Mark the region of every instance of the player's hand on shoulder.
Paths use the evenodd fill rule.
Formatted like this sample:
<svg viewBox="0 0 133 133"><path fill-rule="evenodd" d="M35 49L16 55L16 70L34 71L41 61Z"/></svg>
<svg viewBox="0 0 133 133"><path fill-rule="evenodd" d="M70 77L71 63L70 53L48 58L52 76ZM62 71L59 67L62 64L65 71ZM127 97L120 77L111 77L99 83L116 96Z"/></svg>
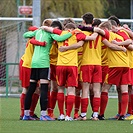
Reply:
<svg viewBox="0 0 133 133"><path fill-rule="evenodd" d="M61 48L60 46L58 50L61 52L63 52L67 51L67 46L61 46Z"/></svg>

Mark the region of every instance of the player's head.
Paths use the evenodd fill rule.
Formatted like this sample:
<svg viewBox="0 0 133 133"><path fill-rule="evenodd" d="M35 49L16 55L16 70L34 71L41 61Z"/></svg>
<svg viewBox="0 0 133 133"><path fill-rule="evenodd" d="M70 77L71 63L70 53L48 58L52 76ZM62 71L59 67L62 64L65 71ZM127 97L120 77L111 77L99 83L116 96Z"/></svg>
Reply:
<svg viewBox="0 0 133 133"><path fill-rule="evenodd" d="M117 25L116 21L112 20L109 20L110 24L111 22L112 27L112 31L115 32L117 31Z"/></svg>
<svg viewBox="0 0 133 133"><path fill-rule="evenodd" d="M83 20L83 23L88 24L92 24L93 22L94 17L92 13L89 12L85 13L85 14L81 16Z"/></svg>
<svg viewBox="0 0 133 133"><path fill-rule="evenodd" d="M97 18L94 18L93 21L92 25L93 27L97 27L101 24L101 20Z"/></svg>
<svg viewBox="0 0 133 133"><path fill-rule="evenodd" d="M66 18L68 19L64 19L63 24L65 27L66 25L66 24L70 23L74 23L75 25L75 21L71 18Z"/></svg>
<svg viewBox="0 0 133 133"><path fill-rule="evenodd" d="M45 19L42 24L42 26L51 26L52 22L52 20L50 19Z"/></svg>
<svg viewBox="0 0 133 133"><path fill-rule="evenodd" d="M51 27L60 29L61 31L63 28L63 26L61 22L57 20L56 20L52 22Z"/></svg>
<svg viewBox="0 0 133 133"><path fill-rule="evenodd" d="M117 24L117 26L120 26L121 25L119 19L114 15L111 16L107 19L110 20L114 20Z"/></svg>
<svg viewBox="0 0 133 133"><path fill-rule="evenodd" d="M113 26L117 27L117 25L116 21L112 20L109 20L109 21L112 25Z"/></svg>
<svg viewBox="0 0 133 133"><path fill-rule="evenodd" d="M112 26L110 22L108 21L104 21L106 22L102 22L99 26L99 28L104 29L111 30L112 28Z"/></svg>
<svg viewBox="0 0 133 133"><path fill-rule="evenodd" d="M68 23L67 25L66 23L65 30L73 30L77 28L76 24L72 23Z"/></svg>

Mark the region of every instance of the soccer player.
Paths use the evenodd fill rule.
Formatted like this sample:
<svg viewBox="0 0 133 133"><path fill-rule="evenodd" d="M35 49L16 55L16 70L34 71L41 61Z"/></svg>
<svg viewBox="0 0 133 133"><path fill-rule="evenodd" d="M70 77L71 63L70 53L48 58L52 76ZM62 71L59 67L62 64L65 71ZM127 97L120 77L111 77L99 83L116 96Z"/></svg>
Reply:
<svg viewBox="0 0 133 133"><path fill-rule="evenodd" d="M22 90L23 88L20 98L20 106L21 110L20 119L21 121L24 115L24 103L26 94L29 86L30 80L31 66L31 62L34 49L34 47L30 42L31 39L30 38L27 42L27 43L24 55L21 58L19 66L19 70L20 74L19 75L21 82ZM34 112L36 105L38 101L39 95L39 86L38 86L35 92L32 97L32 101L30 109L30 116L36 119L38 119L38 118ZM32 26L27 30L32 31L37 30L38 28L34 26ZM45 44L43 43L37 41L35 41L33 42L37 44L41 43L39 44L41 45Z"/></svg>
<svg viewBox="0 0 133 133"><path fill-rule="evenodd" d="M26 95L25 104L25 110L23 120L31 120L31 117L29 113L29 109L31 104L32 99L31 99L37 85L37 81L40 80L40 99L41 115L40 120L44 121L47 120L54 120L46 114L48 99L47 101L48 86L49 82L48 78L49 66L50 66L49 61L49 53L53 40L53 39L57 38L58 41L64 40L65 39L59 36L58 37L58 38L50 33L45 31L41 29L40 29L33 32L28 32L24 34L24 36L31 37L35 36L35 39L41 42L45 42L47 43L45 47L43 46L35 46L35 47L32 59L31 68L32 68L31 70L30 85L28 91ZM73 34L69 34L69 38L71 35ZM51 22L52 24L52 21ZM44 23L43 24L44 26Z"/></svg>
<svg viewBox="0 0 133 133"><path fill-rule="evenodd" d="M54 117L54 111L53 113L56 103L57 99L57 95L58 91L56 77L56 68L58 53L58 48L57 41L54 41L50 50L50 84L51 88L50 103L50 110L48 110L48 115L51 117L56 119L55 115ZM53 21L51 25L51 27L56 28L62 30L63 28L63 26L61 22L59 21Z"/></svg>

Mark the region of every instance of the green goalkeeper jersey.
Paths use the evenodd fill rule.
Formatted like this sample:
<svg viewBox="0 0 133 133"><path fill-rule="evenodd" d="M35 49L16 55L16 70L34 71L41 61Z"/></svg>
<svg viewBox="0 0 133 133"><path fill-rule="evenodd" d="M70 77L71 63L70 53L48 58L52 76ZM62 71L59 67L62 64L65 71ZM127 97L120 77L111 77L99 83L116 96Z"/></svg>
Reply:
<svg viewBox="0 0 133 133"><path fill-rule="evenodd" d="M63 41L72 36L72 34L70 33L68 33L64 35L60 36L56 34L52 34L41 29L35 31L34 32L30 31L23 34L25 35L22 35L26 38L36 37L35 38L35 39L41 42L45 42L44 41L47 43L46 46L35 46L33 55L32 59L31 68L49 68L50 66L50 60L49 55L50 49L52 45L52 43L54 40L59 41Z"/></svg>

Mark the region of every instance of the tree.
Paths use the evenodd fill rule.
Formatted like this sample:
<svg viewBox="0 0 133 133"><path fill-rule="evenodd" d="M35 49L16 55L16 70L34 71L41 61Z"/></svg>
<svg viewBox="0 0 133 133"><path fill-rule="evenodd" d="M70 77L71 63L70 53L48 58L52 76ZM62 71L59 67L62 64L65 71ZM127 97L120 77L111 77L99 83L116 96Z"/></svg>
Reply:
<svg viewBox="0 0 133 133"><path fill-rule="evenodd" d="M124 18L125 19L129 19L130 17L130 0L107 0L108 2L108 7L105 11L105 16L108 17L112 15L114 15L121 19Z"/></svg>

